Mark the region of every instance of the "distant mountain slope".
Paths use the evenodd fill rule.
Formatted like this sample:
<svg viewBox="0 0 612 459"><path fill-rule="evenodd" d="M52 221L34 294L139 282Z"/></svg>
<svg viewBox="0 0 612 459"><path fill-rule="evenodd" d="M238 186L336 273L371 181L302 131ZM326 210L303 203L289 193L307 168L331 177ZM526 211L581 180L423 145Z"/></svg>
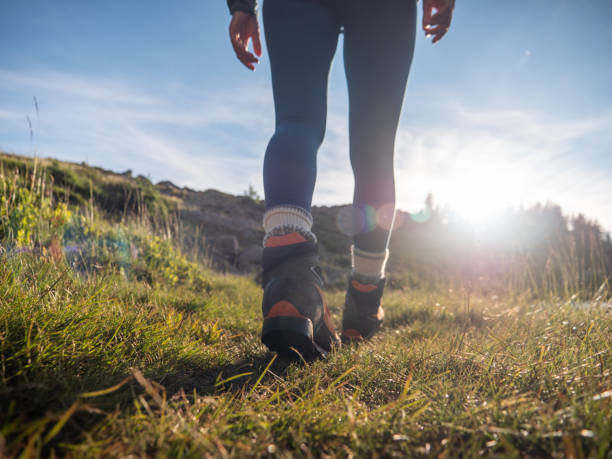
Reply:
<svg viewBox="0 0 612 459"><path fill-rule="evenodd" d="M439 282L473 286L483 282L490 286L494 282L520 290L539 289L560 293L570 288L587 292L595 292L603 285L609 285L612 271L612 241L597 223L580 215L570 218L563 215L560 207L552 204L538 205L528 209L509 210L485 231L477 231L451 210L437 208L429 198L421 214L413 215L399 211L396 217L396 227L391 238L390 283L402 288ZM236 196L215 190L197 191L165 181L154 184L144 176L133 177L131 171L119 173L91 166L49 159L38 159L38 167L43 167L51 179L55 196L74 205L95 207L105 213L105 218L116 221L136 217L147 221L153 230L176 240L186 253L209 259L217 269L232 272L246 272L257 270L261 253L263 202L247 195ZM343 286L350 263L349 250L351 238L338 229L337 219L343 206L313 206L314 231L319 239L323 269L331 285ZM35 167L33 158L0 153L0 173L9 174L16 169L23 171Z"/></svg>

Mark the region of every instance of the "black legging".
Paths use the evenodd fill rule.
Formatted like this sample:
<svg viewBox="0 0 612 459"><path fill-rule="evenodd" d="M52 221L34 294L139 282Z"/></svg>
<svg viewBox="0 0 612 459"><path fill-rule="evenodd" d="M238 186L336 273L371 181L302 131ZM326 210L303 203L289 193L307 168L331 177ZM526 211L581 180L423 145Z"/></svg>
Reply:
<svg viewBox="0 0 612 459"><path fill-rule="evenodd" d="M379 208L395 209L395 192L393 159L396 132L414 48L416 17L416 0L265 0L263 7L265 34L270 62L276 115L276 130L267 147L264 164L264 181L266 208L287 204L310 210L316 175L316 155L324 136L326 123L328 74L341 28L344 27L344 60L349 96L350 157L355 179L354 207L370 217L369 222L356 230L355 245L362 250L380 252L387 248L389 233L388 224L374 225L371 218ZM364 219L354 218L356 222Z"/></svg>

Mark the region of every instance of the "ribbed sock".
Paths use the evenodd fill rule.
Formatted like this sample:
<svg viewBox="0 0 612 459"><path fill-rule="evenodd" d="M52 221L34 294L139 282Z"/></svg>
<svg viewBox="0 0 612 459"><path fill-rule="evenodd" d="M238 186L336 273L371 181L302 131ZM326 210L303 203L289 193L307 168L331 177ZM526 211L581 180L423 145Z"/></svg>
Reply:
<svg viewBox="0 0 612 459"><path fill-rule="evenodd" d="M370 252L364 251L352 245L351 248L351 277L356 280L362 283L376 283L385 276L385 267L388 259L389 253L388 249L383 252Z"/></svg>
<svg viewBox="0 0 612 459"><path fill-rule="evenodd" d="M308 241L316 241L316 236L311 231L313 220L311 213L304 209L297 206L287 205L280 205L272 208L266 211L263 218L263 225L265 233L263 241L264 247L270 247L279 246Z"/></svg>

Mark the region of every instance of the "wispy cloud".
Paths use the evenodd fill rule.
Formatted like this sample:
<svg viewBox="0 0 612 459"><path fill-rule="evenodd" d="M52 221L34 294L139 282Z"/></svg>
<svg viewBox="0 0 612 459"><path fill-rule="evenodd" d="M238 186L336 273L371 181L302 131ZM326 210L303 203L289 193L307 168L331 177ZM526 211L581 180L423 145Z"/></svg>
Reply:
<svg viewBox="0 0 612 459"><path fill-rule="evenodd" d="M570 213L583 212L598 219L608 228L612 228L612 205L608 198L612 193L612 184L607 173L600 166L607 156L607 152L602 150L587 153L581 151L579 146L584 140L594 138L612 140L608 127L612 124L612 111L585 118L567 119L533 111L503 111L492 109L475 109L457 106L451 109L452 127L445 123L434 126L403 126L398 137L398 155L399 199L408 207L417 207L427 191L432 191L439 202L446 202L456 206L470 206L465 200L501 205L531 205L537 202L553 201L560 204Z"/></svg>
<svg viewBox="0 0 612 459"><path fill-rule="evenodd" d="M33 125L40 154L76 161L83 161L117 170L131 169L157 180L169 180L198 189L215 188L239 194L251 184L262 192L261 165L267 141L273 129L273 111L270 88L252 86L216 91L174 84L164 88L149 89L141 82L49 72L26 73L0 70L0 91L11 96L0 99L0 148L21 153L31 152L25 117L33 112L32 95L40 102L40 122ZM428 119L404 117L398 133L396 155L398 203L402 209L417 210L428 192L432 192L439 203L467 206L471 200L482 201L482 205L530 205L536 202L555 201L571 213L584 212L612 229L612 182L605 171L597 166L598 155L607 155L606 146L612 144L612 112L597 113L587 117L571 118L530 110L503 110L492 107L476 107L445 100L423 102L413 97L414 112L429 111ZM315 204L341 204L352 200L353 182L348 153L346 102L331 100L326 138L319 156L319 178L315 194ZM594 147L587 152L578 149L585 142Z"/></svg>
<svg viewBox="0 0 612 459"><path fill-rule="evenodd" d="M158 101L153 97L142 94L114 79L86 78L67 73L50 71L38 72L17 72L0 69L0 87L21 90L35 89L39 91L48 91L61 94L65 94L82 99L130 104L153 104Z"/></svg>
<svg viewBox="0 0 612 459"><path fill-rule="evenodd" d="M271 98L266 90L238 89L231 92L208 92L199 88L166 88L166 93L149 94L142 85L119 80L100 79L53 72L33 75L0 70L0 90L12 93L11 101L0 101L0 117L11 122L0 129L0 148L28 154L31 150L26 134L25 117L33 112L32 95L36 95L40 105L40 123L35 123L34 129L40 145L40 154L76 161L87 160L94 164L119 170L130 169L150 176L155 180L170 179L180 184L198 188L214 187L233 192L242 192L251 183L261 189L260 161L271 125L267 120L271 111ZM23 131L23 137L14 134Z"/></svg>
<svg viewBox="0 0 612 459"><path fill-rule="evenodd" d="M605 145L612 145L612 110L586 117L567 118L535 110L513 110L483 107L471 107L446 98L428 99L428 105L412 110L429 112L428 120L404 118L398 132L396 147L396 183L398 207L416 212L422 206L426 196L430 191L438 204L447 204L465 211L470 207L489 206L492 212L504 206L528 206L538 203L553 202L561 205L566 212L574 214L581 212L600 221L608 229L612 228L612 182L601 163L608 155ZM332 111L328 119L327 135L319 157L319 177L315 199L321 203L343 203L352 200L353 182L349 166L345 112ZM594 140L602 147L586 151L581 147L582 142Z"/></svg>
<svg viewBox="0 0 612 459"><path fill-rule="evenodd" d="M22 120L23 119L23 115L21 113L13 111L4 110L0 109L0 119L10 120L14 120L18 119Z"/></svg>

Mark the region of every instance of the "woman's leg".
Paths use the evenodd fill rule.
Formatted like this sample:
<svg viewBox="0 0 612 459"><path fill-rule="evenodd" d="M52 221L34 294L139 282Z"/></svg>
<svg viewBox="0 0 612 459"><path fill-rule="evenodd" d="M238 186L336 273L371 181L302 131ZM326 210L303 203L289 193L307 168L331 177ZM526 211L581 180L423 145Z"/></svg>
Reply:
<svg viewBox="0 0 612 459"><path fill-rule="evenodd" d="M337 44L339 22L334 10L324 4L306 0L265 0L263 10L266 39L271 68L276 117L276 129L267 149L264 164L264 183L266 207L263 221L265 233L263 256L262 342L273 351L295 358L295 350L304 358L308 359L329 351L340 340L332 324L322 291L323 284L318 263L316 239L312 233L311 201L316 177L316 155L325 133L327 83L330 66Z"/></svg>
<svg viewBox="0 0 612 459"><path fill-rule="evenodd" d="M352 268L344 307L342 325L342 340L352 342L369 338L382 324L384 313L381 303L385 282L384 273L388 252L387 247L395 209L395 192L393 159L395 137L414 48L416 9L416 0L341 0L345 30L344 56L349 95L349 111L350 156L355 179L354 200L354 245L352 249Z"/></svg>
<svg viewBox="0 0 612 459"><path fill-rule="evenodd" d="M327 102L327 88L330 66L336 49L340 25L334 10L320 3L304 0L265 0L263 10L265 34L271 69L276 118L276 128L267 148L264 163L264 184L266 209L286 205L298 207L309 212L316 178L316 155L325 133Z"/></svg>
<svg viewBox="0 0 612 459"><path fill-rule="evenodd" d="M349 122L351 162L355 178L354 203L355 211L361 213L353 220L362 224L361 228L356 228L355 247L361 251L382 253L386 251L394 212L395 200L394 167L393 163L395 137L414 49L416 21L416 0L351 0L344 2L342 10L345 30L344 47L344 57L350 104Z"/></svg>

